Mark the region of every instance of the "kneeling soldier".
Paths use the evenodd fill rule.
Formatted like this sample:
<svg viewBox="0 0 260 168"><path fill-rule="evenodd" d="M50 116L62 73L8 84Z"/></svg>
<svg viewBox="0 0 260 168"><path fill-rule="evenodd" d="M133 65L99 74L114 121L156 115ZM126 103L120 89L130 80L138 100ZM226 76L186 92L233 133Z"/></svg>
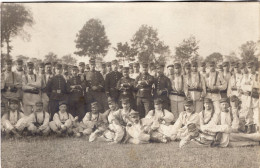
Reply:
<svg viewBox="0 0 260 168"><path fill-rule="evenodd" d="M54 114L53 119L54 120L50 122L49 125L52 131L59 135L64 135L73 133L72 132L72 128L71 130L72 125L72 121L73 119L72 115L67 112L67 106L66 102L62 101L59 104L59 110L58 112Z"/></svg>
<svg viewBox="0 0 260 168"><path fill-rule="evenodd" d="M10 110L2 116L2 133L7 135L5 136L10 137L8 136L13 135L18 138L21 137L20 134L24 129L26 126L26 119L23 113L18 110L18 105L19 101L16 99L11 99L9 102Z"/></svg>
<svg viewBox="0 0 260 168"><path fill-rule="evenodd" d="M43 102L37 102L35 103L36 109L35 107L34 113L31 114L28 119L28 126L27 128L30 133L34 135L45 135L45 136L49 134L50 133L49 120L50 117L48 113L43 110Z"/></svg>

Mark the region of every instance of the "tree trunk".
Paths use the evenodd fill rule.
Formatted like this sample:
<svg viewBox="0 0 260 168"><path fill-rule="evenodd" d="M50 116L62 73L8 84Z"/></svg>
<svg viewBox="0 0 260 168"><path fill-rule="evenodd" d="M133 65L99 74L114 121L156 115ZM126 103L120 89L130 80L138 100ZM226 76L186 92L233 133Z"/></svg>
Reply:
<svg viewBox="0 0 260 168"><path fill-rule="evenodd" d="M6 40L7 48L7 58L9 58L10 57L9 52L10 54L10 49L9 40Z"/></svg>

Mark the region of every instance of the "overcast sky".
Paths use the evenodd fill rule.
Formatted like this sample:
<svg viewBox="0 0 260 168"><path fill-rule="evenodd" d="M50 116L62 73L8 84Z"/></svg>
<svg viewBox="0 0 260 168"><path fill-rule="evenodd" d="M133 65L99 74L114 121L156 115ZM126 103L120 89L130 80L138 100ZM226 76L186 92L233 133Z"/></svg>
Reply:
<svg viewBox="0 0 260 168"><path fill-rule="evenodd" d="M115 58L115 53L112 48L119 42L129 42L133 35L143 23L158 29L159 38L169 45L172 53L175 54L175 48L183 39L193 35L200 41L200 45L199 54L204 57L214 52L219 52L226 55L233 51L238 52L238 47L243 43L250 40L257 41L259 38L259 3L204 3L200 2L194 3L178 3L173 3L63 3L29 3L24 4L31 9L35 22L32 28L26 28L26 31L31 34L31 40L27 42L18 37L12 40L13 50L11 55L16 56L21 54L26 56L43 58L49 52L54 52L60 57L67 54L72 54L76 50L74 41L78 32L89 19L94 18L100 19L104 25L107 36L112 44L105 60L110 60ZM81 61L85 61L89 59L76 57Z"/></svg>

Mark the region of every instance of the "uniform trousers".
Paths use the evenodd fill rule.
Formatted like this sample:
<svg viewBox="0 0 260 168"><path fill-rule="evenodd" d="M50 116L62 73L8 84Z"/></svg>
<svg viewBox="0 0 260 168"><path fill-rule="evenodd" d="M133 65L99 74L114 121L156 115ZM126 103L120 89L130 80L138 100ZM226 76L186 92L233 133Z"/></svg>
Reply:
<svg viewBox="0 0 260 168"><path fill-rule="evenodd" d="M144 118L152 108L152 101L150 96L150 98L138 97L137 98L137 111L139 112L140 118Z"/></svg>

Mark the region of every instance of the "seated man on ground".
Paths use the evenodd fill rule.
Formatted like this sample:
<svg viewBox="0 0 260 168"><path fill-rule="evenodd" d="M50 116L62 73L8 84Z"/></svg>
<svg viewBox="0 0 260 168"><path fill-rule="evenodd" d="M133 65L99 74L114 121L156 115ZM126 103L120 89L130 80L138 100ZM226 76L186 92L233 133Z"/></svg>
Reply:
<svg viewBox="0 0 260 168"><path fill-rule="evenodd" d="M73 134L72 128L72 124L73 116L67 112L67 103L65 101L61 101L60 103L59 101L59 110L58 112L54 114L53 119L49 124L50 127L53 132L60 136L70 135Z"/></svg>
<svg viewBox="0 0 260 168"><path fill-rule="evenodd" d="M50 118L49 113L44 111L43 108L43 102L36 102L35 104L35 108L34 113L33 113L29 115L27 123L28 123L27 130L28 130L30 134L35 135L42 135L46 136L50 133L49 120Z"/></svg>
<svg viewBox="0 0 260 168"><path fill-rule="evenodd" d="M19 101L16 99L11 99L9 102L9 107L10 109L3 115L1 120L2 128L1 127L2 134L6 136L7 137L13 136L19 138L22 136L20 135L26 126L26 122L27 118L18 108Z"/></svg>
<svg viewBox="0 0 260 168"><path fill-rule="evenodd" d="M159 98L158 98L154 100L154 103L155 109L148 112L148 113L144 119L145 120L147 124L150 121L150 124L147 125L149 125L151 137L151 141L158 142L163 142L163 143L167 142L167 139L170 139L171 135L171 128L172 130L171 124L173 124L174 119L174 115L170 112L167 110L162 108L162 100Z"/></svg>

